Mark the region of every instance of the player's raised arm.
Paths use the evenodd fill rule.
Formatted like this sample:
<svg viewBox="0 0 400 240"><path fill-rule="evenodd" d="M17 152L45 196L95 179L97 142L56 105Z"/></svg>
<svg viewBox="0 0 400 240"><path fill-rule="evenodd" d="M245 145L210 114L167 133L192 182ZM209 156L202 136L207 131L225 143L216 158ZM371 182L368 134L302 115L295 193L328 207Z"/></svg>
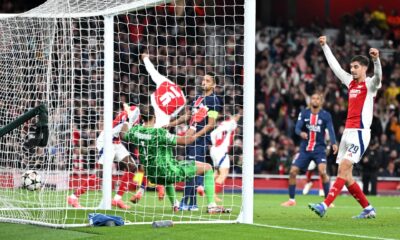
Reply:
<svg viewBox="0 0 400 240"><path fill-rule="evenodd" d="M185 111L185 113L176 119L172 121L166 126L164 127L173 127L179 125L179 124L188 122L191 117L191 112L188 106L186 106Z"/></svg>
<svg viewBox="0 0 400 240"><path fill-rule="evenodd" d="M158 87L162 82L167 81L171 81L166 78L166 77L162 75L156 70L154 66L151 62L148 54L146 53L144 53L140 55L145 65L145 67L148 73L150 74L151 78L156 84Z"/></svg>
<svg viewBox="0 0 400 240"><path fill-rule="evenodd" d="M374 75L372 78L372 82L376 89L379 89L381 86L382 72L382 68L379 57L379 50L375 48L371 48L369 52L371 58L374 64Z"/></svg>
<svg viewBox="0 0 400 240"><path fill-rule="evenodd" d="M319 41L325 56L327 60L330 67L334 73L336 77L340 79L342 83L346 85L348 87L352 79L352 75L341 68L340 64L339 63L333 54L331 50L327 44L327 40L326 36L321 36L320 38L319 36Z"/></svg>
<svg viewBox="0 0 400 240"><path fill-rule="evenodd" d="M205 132L195 132L196 130L192 128L190 128L186 133L186 135L184 136L178 136L176 139L176 144L181 145L187 145L192 143L199 137L205 134Z"/></svg>

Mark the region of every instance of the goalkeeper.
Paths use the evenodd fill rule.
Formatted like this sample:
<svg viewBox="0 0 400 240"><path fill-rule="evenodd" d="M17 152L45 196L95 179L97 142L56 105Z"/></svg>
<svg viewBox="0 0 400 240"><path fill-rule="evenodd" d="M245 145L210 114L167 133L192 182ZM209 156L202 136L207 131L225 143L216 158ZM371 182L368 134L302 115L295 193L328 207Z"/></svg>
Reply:
<svg viewBox="0 0 400 240"><path fill-rule="evenodd" d="M214 188L214 173L210 164L196 161L177 161L173 156L173 147L177 145L184 145L192 143L203 134L197 133L193 135L194 130L189 130L186 136L178 136L171 134L164 128L154 128L155 118L153 108L147 106L142 109L142 115L143 125L136 125L129 129L129 125L125 123L122 128L120 134L121 139L135 144L139 149L140 158L142 159L147 177L151 182L165 186L167 195L172 205L174 211L179 211L179 203L176 198L176 194L174 184L178 182L182 182L192 178L198 175L204 175L205 181L205 192L208 204L208 213L217 213L230 212L230 210L225 209L221 206L217 206L214 200L215 189Z"/></svg>

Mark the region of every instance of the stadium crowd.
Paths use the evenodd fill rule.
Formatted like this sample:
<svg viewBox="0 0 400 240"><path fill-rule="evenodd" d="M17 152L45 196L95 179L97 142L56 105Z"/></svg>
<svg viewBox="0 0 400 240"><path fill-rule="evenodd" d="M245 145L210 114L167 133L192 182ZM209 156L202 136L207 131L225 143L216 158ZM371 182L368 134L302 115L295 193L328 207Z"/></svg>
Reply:
<svg viewBox="0 0 400 240"><path fill-rule="evenodd" d="M324 107L331 113L337 138L340 139L344 129L347 108L346 104L347 90L333 74L324 58L321 47L317 41L318 35L328 35L331 48L344 69L349 71L350 58L355 55L368 55L369 47L375 47L380 50L383 69L383 85L375 101L373 121L371 128L372 138L369 149L364 156L360 167L365 171L377 172L379 176L400 177L400 125L399 120L400 94L400 38L399 34L400 22L400 16L394 11L387 15L382 9L371 11L366 8L342 17L340 28L335 28L328 22L314 22L307 27L298 27L292 22L265 27L257 23L256 46L256 92L255 157L255 173L265 173L286 174L295 154L298 150L299 137L294 134L294 127L299 112L307 106L307 97L317 90L324 93L325 98ZM328 159L328 170L330 175L336 175L335 157L329 154ZM358 175L361 169L357 168Z"/></svg>
<svg viewBox="0 0 400 240"><path fill-rule="evenodd" d="M376 99L370 148L365 155L361 165L364 170L377 171L380 176L400 177L400 124L399 120L400 94L400 17L396 11L385 12L381 9L371 11L366 8L342 17L341 28L335 28L328 22L315 22L306 27L296 26L294 22L278 23L268 26L263 26L257 21L255 95L256 102L255 131L255 173L280 174L287 174L293 157L298 150L299 137L294 134L294 128L299 111L307 106L307 97L316 90L325 92L324 108L332 114L336 135L339 141L344 128L347 91L334 76L327 64L317 41L318 35L327 35L335 55L341 64L349 63L350 57L356 54L367 54L368 48L373 47L380 49L383 68L383 85ZM222 98L227 111L233 111L231 106L241 106L243 93L242 87L243 55L243 19L236 17L221 17L217 14L208 15L202 1L191 1L184 7L179 6L179 0L176 5L160 6L141 11L131 15L122 15L117 18L115 39L114 110L120 110L123 102L135 104L146 104L154 87L139 58L141 52L148 51L153 57L153 61L160 72L179 84L185 91L190 103L199 89L200 79L205 72L212 71L216 73L218 81L217 93ZM75 81L76 85L73 142L74 168L78 170L92 169L96 158L95 139L101 129L103 88L101 81L103 74L103 53L101 47L101 33L94 31L99 23L91 18L87 21L74 22L74 47ZM232 171L239 172L242 159L242 141L239 127L232 150L234 165ZM335 157L330 154L328 158L328 170L330 175L336 175ZM1 8L5 11L24 11L14 7L12 1L3 1ZM217 26L222 20L227 27ZM230 10L214 8L216 12ZM177 127L177 134L185 127ZM342 65L344 69L349 70L348 65Z"/></svg>

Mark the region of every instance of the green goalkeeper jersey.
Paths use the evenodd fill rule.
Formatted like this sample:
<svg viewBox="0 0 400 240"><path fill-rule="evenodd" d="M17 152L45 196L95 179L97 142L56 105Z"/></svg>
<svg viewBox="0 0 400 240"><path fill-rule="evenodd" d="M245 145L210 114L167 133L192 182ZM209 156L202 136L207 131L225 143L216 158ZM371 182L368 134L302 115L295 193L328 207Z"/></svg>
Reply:
<svg viewBox="0 0 400 240"><path fill-rule="evenodd" d="M137 125L133 127L125 134L124 139L138 146L139 150L139 157L142 164L144 165L147 177L149 178L151 182L159 184L169 184L184 181L188 178L194 177L196 170L195 163L192 161L177 161L174 157L172 150L176 145L177 136L169 133L166 129L162 128L145 127L143 126Z"/></svg>

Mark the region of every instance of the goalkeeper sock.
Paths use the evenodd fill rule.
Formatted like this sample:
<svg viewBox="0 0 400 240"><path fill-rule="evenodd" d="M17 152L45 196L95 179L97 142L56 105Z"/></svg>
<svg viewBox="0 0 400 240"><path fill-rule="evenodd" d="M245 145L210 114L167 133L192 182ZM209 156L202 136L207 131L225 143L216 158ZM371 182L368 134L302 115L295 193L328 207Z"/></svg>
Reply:
<svg viewBox="0 0 400 240"><path fill-rule="evenodd" d="M168 198L172 205L174 205L176 201L176 194L174 185L170 184L165 186L166 190L166 191Z"/></svg>
<svg viewBox="0 0 400 240"><path fill-rule="evenodd" d="M214 178L214 174L213 170L209 170L205 172L204 177L204 182L205 192L207 199L208 204L213 203L214 201L214 197L215 191L214 186L215 188Z"/></svg>

